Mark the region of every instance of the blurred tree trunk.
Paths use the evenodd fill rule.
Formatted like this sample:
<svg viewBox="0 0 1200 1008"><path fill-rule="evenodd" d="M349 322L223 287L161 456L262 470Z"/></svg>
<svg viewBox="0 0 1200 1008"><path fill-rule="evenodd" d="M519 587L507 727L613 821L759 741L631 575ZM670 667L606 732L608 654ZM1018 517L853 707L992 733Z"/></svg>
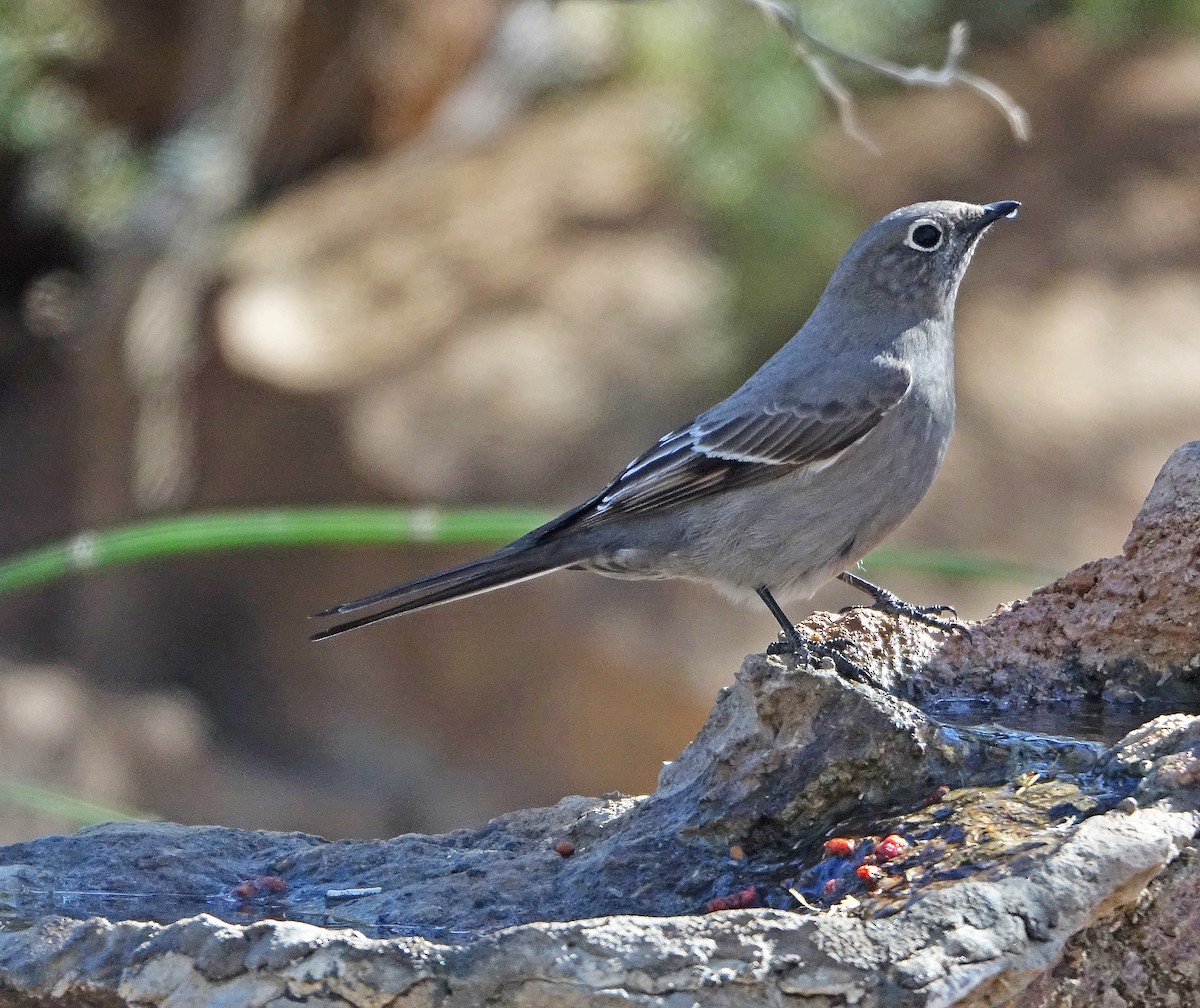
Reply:
<svg viewBox="0 0 1200 1008"><path fill-rule="evenodd" d="M186 149L171 156L170 145L189 130L210 127L214 111L228 101L245 3L241 0L209 0L188 5L184 23L182 69L175 94L165 98L174 130L160 142L152 186L141 196L125 231L97 253L93 268L93 317L84 349L76 358L75 388L79 406L79 464L74 527L83 530L106 527L132 519L141 509L135 495L135 463L143 402L130 378L140 361L130 359L130 316L156 263L170 248L175 231L188 215L187 173L192 166L175 159L189 157ZM77 663L105 681L139 682L162 674L161 651L164 616L153 598L158 580L154 572L136 568L107 571L104 577L80 581L70 608L68 638ZM128 4L108 3L116 27L129 22ZM186 333L162 332L162 339L187 339ZM167 316L168 326L181 321Z"/></svg>
<svg viewBox="0 0 1200 1008"><path fill-rule="evenodd" d="M276 439L270 401L261 414L211 418L195 378L207 359L206 306L219 274L225 233L250 200L338 154L393 146L419 133L438 104L482 54L504 0L102 0L113 38L106 65L97 69L89 90L97 110L151 139L153 168L125 231L97 250L92 268L92 317L72 376L78 411L78 472L71 528L79 531L126 523L149 511L187 510L198 488L208 503L259 503L253 492L230 484L237 474L208 471L200 488L195 429L199 424L260 424L259 441ZM63 638L78 665L110 683L205 677L200 667L213 656L187 650L214 632L228 639L231 653L255 636L254 614L213 623L212 612L230 612L230 600L206 585L202 569L178 563L166 577L160 568L117 568L73 585ZM274 485L275 500L287 500L299 487Z"/></svg>

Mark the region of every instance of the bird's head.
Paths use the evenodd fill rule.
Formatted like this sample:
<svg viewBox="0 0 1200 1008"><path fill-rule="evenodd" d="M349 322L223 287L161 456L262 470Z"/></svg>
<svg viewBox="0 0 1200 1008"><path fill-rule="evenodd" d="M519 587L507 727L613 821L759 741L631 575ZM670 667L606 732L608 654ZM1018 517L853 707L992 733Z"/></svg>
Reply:
<svg viewBox="0 0 1200 1008"><path fill-rule="evenodd" d="M981 205L951 201L924 202L896 210L867 229L844 256L830 282L828 293L844 300L879 302L872 307L902 315L910 311L920 318L948 317L952 312L958 287L979 239L992 223L1002 218L1014 218L1021 203L1010 200Z"/></svg>

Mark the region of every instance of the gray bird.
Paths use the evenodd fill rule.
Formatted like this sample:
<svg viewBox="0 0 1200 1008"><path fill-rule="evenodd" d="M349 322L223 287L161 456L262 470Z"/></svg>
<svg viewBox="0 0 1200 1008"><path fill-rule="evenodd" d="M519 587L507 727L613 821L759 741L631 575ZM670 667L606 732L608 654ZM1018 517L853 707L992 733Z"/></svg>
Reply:
<svg viewBox="0 0 1200 1008"><path fill-rule="evenodd" d="M805 658L830 656L833 642L805 641L776 601L808 598L833 576L871 595L877 607L948 630L960 625L938 615L950 606L914 606L846 571L894 529L924 496L942 462L954 421L953 315L958 287L982 233L997 219L1016 216L1017 200L982 205L936 200L898 209L870 227L845 254L811 316L799 331L731 396L660 439L595 496L488 556L317 613L327 618L389 603L386 608L340 623L312 637L317 641L375 622L570 568L630 579L682 578L711 584L731 598L762 600L780 624L786 648Z"/></svg>

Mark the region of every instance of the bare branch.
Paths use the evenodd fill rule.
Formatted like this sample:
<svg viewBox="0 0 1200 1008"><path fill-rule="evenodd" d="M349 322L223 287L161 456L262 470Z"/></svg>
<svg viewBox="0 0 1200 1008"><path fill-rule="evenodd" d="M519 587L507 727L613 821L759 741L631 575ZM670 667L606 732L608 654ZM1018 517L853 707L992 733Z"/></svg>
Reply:
<svg viewBox="0 0 1200 1008"><path fill-rule="evenodd" d="M939 71L924 66L906 67L881 58L861 56L841 49L816 36L805 27L796 11L776 0L743 0L785 33L796 56L808 66L818 84L837 108L843 129L854 139L876 154L879 150L857 123L852 95L831 70L818 50L844 61L876 72L908 86L918 87L945 88L961 84L976 90L997 107L1005 117L1015 137L1024 143L1031 137L1027 113L1002 89L992 81L961 69L961 63L967 51L968 29L966 22L956 22L950 30L945 63Z"/></svg>
<svg viewBox="0 0 1200 1008"><path fill-rule="evenodd" d="M816 81L837 109L843 130L851 137L877 156L880 152L877 146L859 125L855 111L853 96L830 69L824 60L813 48L813 39L804 29L794 11L773 0L745 0L760 11L764 18L784 32L787 36L794 54L808 66Z"/></svg>
<svg viewBox="0 0 1200 1008"><path fill-rule="evenodd" d="M961 20L953 25L950 32L945 63L940 70L935 71L923 66L908 68L882 59L863 57L841 50L807 32L806 36L816 45L839 58L875 71L909 86L947 87L962 83L980 92L994 104L1006 118L1016 138L1024 142L1030 139L1030 128L1027 114L1006 92L993 82L963 70L960 65L967 48L969 26Z"/></svg>
<svg viewBox="0 0 1200 1008"><path fill-rule="evenodd" d="M853 139L860 143L875 155L881 154L880 149L865 131L859 126L851 93L833 73L819 56L810 50L804 51L793 44L793 49L804 59L818 84L834 103L837 108L843 130Z"/></svg>

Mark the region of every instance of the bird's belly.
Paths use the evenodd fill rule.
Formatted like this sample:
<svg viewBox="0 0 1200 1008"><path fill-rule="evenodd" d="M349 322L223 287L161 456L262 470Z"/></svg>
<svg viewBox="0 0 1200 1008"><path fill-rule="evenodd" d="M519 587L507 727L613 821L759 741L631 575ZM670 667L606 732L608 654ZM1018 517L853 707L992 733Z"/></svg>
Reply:
<svg viewBox="0 0 1200 1008"><path fill-rule="evenodd" d="M631 579L680 578L709 583L734 599L753 599L756 588L766 585L780 600L808 598L821 586L874 548L912 511L932 482L948 439L948 430L916 423L910 413L903 437L877 437L894 416L889 416L872 435L820 471L795 470L777 477L696 501L669 512L626 525L598 549L584 566L606 576Z"/></svg>
<svg viewBox="0 0 1200 1008"><path fill-rule="evenodd" d="M694 569L675 575L713 582L726 593L741 597L765 584L781 599L808 598L832 577L853 564L881 542L909 514L925 494L940 464L945 440L907 445L908 451L875 454L869 451L843 458L826 470L817 474L788 476L731 494L722 507L703 511L694 523L693 536L678 563Z"/></svg>

